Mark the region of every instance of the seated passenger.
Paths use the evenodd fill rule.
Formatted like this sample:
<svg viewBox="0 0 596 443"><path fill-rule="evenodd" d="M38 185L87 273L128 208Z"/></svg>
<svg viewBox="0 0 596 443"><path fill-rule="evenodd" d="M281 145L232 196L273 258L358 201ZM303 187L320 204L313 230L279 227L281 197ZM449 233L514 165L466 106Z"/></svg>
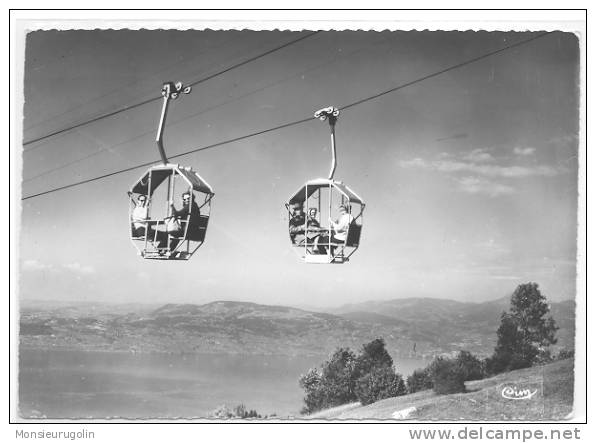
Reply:
<svg viewBox="0 0 596 443"><path fill-rule="evenodd" d="M173 203L171 203L172 215L176 217L181 219L186 220L189 215L191 215L191 219L198 219L200 215L200 209L194 198L191 206L191 193L187 191L181 195L183 207L177 211Z"/></svg>
<svg viewBox="0 0 596 443"><path fill-rule="evenodd" d="M180 241L180 237L183 237L190 230L198 228L200 213L200 209L194 198L191 205L191 192L187 191L181 195L182 202L182 206L180 210L177 210L172 202L170 203L171 213L170 220L171 226L168 230L168 234L173 237L170 242L170 250L173 251ZM188 229L186 225L187 220L189 224Z"/></svg>
<svg viewBox="0 0 596 443"><path fill-rule="evenodd" d="M132 237L144 237L150 228L148 227L147 220L149 219L148 214L148 208L146 205L146 195L140 195L137 200L136 205L131 215L132 227Z"/></svg>
<svg viewBox="0 0 596 443"><path fill-rule="evenodd" d="M293 244L301 244L304 242L305 234L305 228L306 218L304 212L302 203L297 202L290 204L290 210L291 214L289 222L289 232L290 238Z"/></svg>
<svg viewBox="0 0 596 443"><path fill-rule="evenodd" d="M317 209L315 208L310 208L309 210L309 214L307 220L307 226L310 227L319 228L320 224L317 219Z"/></svg>
<svg viewBox="0 0 596 443"><path fill-rule="evenodd" d="M317 214L318 210L315 208L310 208L308 211L308 215L306 219L307 230L306 233L307 240L307 244L311 246L316 244L317 240L321 233L320 228L320 224L317 218Z"/></svg>
<svg viewBox="0 0 596 443"><path fill-rule="evenodd" d="M331 240L339 243L343 243L347 238L348 233L350 225L353 221L353 217L351 215L348 210L348 206L343 204L338 207L340 215L335 222L330 219L330 225L334 234Z"/></svg>
<svg viewBox="0 0 596 443"><path fill-rule="evenodd" d="M331 254L334 254L334 248L333 244L343 244L347 239L349 228L353 220L353 218L350 213L347 205L342 204L338 208L340 215L336 221L329 219L331 231L331 237L327 234L320 235L315 242L317 248L317 252L323 254L327 253L327 247L331 244Z"/></svg>
<svg viewBox="0 0 596 443"><path fill-rule="evenodd" d="M132 226L132 236L138 238L145 238L146 235L149 241L157 241L157 248L162 249L166 247L167 243L167 234L162 231L156 231L148 222L149 218L148 214L147 197L144 195L140 195L131 216Z"/></svg>

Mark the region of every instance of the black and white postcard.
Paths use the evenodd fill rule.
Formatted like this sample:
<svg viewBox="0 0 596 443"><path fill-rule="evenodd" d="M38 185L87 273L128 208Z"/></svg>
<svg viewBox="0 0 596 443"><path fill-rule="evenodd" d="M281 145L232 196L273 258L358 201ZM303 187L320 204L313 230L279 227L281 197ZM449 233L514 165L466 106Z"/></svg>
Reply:
<svg viewBox="0 0 596 443"><path fill-rule="evenodd" d="M560 11L561 19L533 20L530 15L506 23L487 10L486 21L465 22L465 11L433 12L387 11L387 20L335 21L302 20L305 10L285 21L238 10L224 21L211 20L216 12L165 13L163 21L135 21L123 12L123 20L15 19L14 136L11 148L16 223L11 234L15 282L11 297L12 353L12 419L18 423L81 422L360 422L571 422L585 419L585 177L585 19L582 11Z"/></svg>

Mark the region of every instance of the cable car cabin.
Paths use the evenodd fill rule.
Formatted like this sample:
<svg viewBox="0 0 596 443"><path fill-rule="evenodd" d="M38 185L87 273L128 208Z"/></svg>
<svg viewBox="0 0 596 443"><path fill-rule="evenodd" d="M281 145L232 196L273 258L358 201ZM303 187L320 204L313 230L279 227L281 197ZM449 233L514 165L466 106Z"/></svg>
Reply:
<svg viewBox="0 0 596 443"><path fill-rule="evenodd" d="M211 200L214 194L210 185L193 170L174 164L167 163L153 166L134 184L128 193L130 200L129 222L131 239L142 258L150 259L188 260L204 242L211 210Z"/></svg>
<svg viewBox="0 0 596 443"><path fill-rule="evenodd" d="M361 198L344 183L328 179L320 178L314 180L310 180L296 191L286 204L289 217L289 236L295 250L306 263L316 263L321 264L334 263L339 264L347 262L354 252L358 249L362 228L363 213L365 205Z"/></svg>

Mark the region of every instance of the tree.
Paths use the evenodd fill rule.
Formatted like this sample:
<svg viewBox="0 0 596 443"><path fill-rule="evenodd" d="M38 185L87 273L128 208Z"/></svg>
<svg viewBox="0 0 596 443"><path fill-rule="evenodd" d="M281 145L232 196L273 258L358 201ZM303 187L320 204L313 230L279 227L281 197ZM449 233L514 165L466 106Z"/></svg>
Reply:
<svg viewBox="0 0 596 443"><path fill-rule="evenodd" d="M247 418L261 418L263 417L259 414L258 414L256 410L250 409L252 410L248 410L245 405L241 403L234 408L234 416L240 418L246 419Z"/></svg>
<svg viewBox="0 0 596 443"><path fill-rule="evenodd" d="M407 387L408 393L414 393L423 390L432 389L433 385L432 379L429 370L428 366L423 369L419 369L415 370L412 374L407 377Z"/></svg>
<svg viewBox="0 0 596 443"><path fill-rule="evenodd" d="M238 404L234 409L234 416L240 418L246 418L248 414L248 412L244 404Z"/></svg>
<svg viewBox="0 0 596 443"><path fill-rule="evenodd" d="M392 359L385 347L385 342L382 338L378 338L362 346L361 352L356 359L354 371L354 377L357 379L355 387L355 392L359 401L364 405L387 398L406 394L405 384L401 375L396 373Z"/></svg>
<svg viewBox="0 0 596 443"><path fill-rule="evenodd" d="M407 389L406 384L402 375L401 374L397 374L398 379L397 388L397 396L400 396L405 395L408 393Z"/></svg>
<svg viewBox="0 0 596 443"><path fill-rule="evenodd" d="M456 358L457 363L464 372L465 381L479 380L485 378L485 369L482 361L469 352L467 351L460 351Z"/></svg>
<svg viewBox="0 0 596 443"><path fill-rule="evenodd" d="M363 406L386 398L397 397L400 393L400 381L403 388L403 379L400 374L396 374L392 366L383 366L377 367L373 367L371 371L358 379L356 384L355 391L358 399Z"/></svg>
<svg viewBox="0 0 596 443"><path fill-rule="evenodd" d="M438 357L430 364L430 373L433 385L433 390L438 394L448 394L461 392L465 392L465 383L464 383L466 374L464 369L460 365L457 360L440 357Z"/></svg>
<svg viewBox="0 0 596 443"><path fill-rule="evenodd" d="M385 342L382 338L378 338L362 346L362 350L356 359L355 374L358 379L360 376L371 372L374 368L389 367L393 367L393 361L385 347Z"/></svg>
<svg viewBox="0 0 596 443"><path fill-rule="evenodd" d="M510 314L503 312L501 316L501 322L497 332L497 336L498 340L493 355L487 359L487 371L491 374L497 374L506 371L526 367L522 355L527 355L532 352L524 343L515 321Z"/></svg>
<svg viewBox="0 0 596 443"><path fill-rule="evenodd" d="M323 366L322 378L327 407L337 406L343 404L356 401L356 396L354 390L355 384L354 369L356 361L356 357L352 351L348 348L339 348Z"/></svg>
<svg viewBox="0 0 596 443"><path fill-rule="evenodd" d="M356 355L348 348L338 348L322 366L320 371L314 368L302 375L299 381L300 385L306 392L304 400L305 406L301 412L310 413L322 409L360 400L364 405L381 399L404 394L406 390L403 378L395 372L392 359L385 347L385 342L381 337L362 346L360 353Z"/></svg>
<svg viewBox="0 0 596 443"><path fill-rule="evenodd" d="M550 345L556 343L555 335L558 328L552 316L546 317L549 312L549 307L544 296L540 292L536 283L526 283L518 286L511 298L511 306L508 313L503 313L501 317L501 323L497 331L497 345L492 356L488 361L488 368L491 373L495 373L529 367L537 361L537 357Z"/></svg>
<svg viewBox="0 0 596 443"><path fill-rule="evenodd" d="M355 384L354 371L355 362L356 358L352 351L347 348L338 348L327 361L323 363L320 373L316 368L311 368L306 374L302 375L299 381L300 386L306 391L306 397L304 398L305 406L302 411L304 413L311 413L321 409L327 408L355 401L358 400L354 391Z"/></svg>
<svg viewBox="0 0 596 443"><path fill-rule="evenodd" d="M546 346L557 343L555 336L558 329L552 316L545 318L550 310L545 298L540 291L537 283L528 283L518 286L512 297L510 311L525 339L539 346Z"/></svg>
<svg viewBox="0 0 596 443"><path fill-rule="evenodd" d="M311 368L308 372L300 377L299 382L300 387L306 391L306 395L304 398L305 405L301 412L304 413L311 413L325 407L325 396L323 391L322 376L320 372L315 368Z"/></svg>

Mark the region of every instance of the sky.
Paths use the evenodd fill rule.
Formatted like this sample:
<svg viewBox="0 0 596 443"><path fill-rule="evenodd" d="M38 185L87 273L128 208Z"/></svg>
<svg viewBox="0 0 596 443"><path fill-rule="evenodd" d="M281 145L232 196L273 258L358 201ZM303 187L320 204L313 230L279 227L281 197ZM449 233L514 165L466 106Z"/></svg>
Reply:
<svg viewBox="0 0 596 443"><path fill-rule="evenodd" d="M144 172L144 168L22 201L19 244L21 299L99 301L121 303L203 303L226 300L320 308L364 301L423 296L480 302L510 295L519 284L534 280L548 299L556 301L575 297L578 172L579 47L574 34L555 32L531 42L343 110L336 127L338 162L335 178L343 181L366 201L360 248L345 265L308 265L301 262L290 246L284 202L307 180L328 175L330 157L328 124L315 120L177 158L174 162L193 167L215 190L212 213L205 245L187 262L141 260L129 239L127 190ZM317 109L332 105L341 107L535 35L516 32L345 32L322 32L195 86L191 94L172 102L163 140L168 155L176 154L311 116ZM275 31L38 31L27 34L24 71L23 140L30 140L158 95L163 81L190 83L307 34ZM21 197L159 159L154 139L162 102L154 102L23 147Z"/></svg>

